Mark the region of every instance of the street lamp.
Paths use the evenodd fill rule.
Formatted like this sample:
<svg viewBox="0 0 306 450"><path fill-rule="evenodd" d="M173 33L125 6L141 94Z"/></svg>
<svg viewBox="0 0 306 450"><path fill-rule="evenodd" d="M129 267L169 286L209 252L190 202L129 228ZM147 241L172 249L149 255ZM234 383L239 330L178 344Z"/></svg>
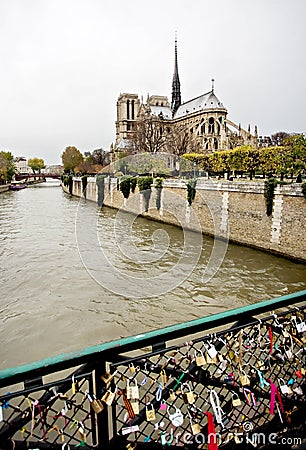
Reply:
<svg viewBox="0 0 306 450"><path fill-rule="evenodd" d="M196 168L197 164L194 160L193 165L194 178L196 178Z"/></svg>

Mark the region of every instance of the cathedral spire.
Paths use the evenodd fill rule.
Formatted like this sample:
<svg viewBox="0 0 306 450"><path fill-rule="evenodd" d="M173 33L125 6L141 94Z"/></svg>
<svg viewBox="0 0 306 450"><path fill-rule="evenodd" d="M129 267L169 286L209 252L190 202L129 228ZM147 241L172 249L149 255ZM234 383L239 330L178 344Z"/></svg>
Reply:
<svg viewBox="0 0 306 450"><path fill-rule="evenodd" d="M177 37L175 33L175 58L174 71L172 85L172 98L171 107L173 115L174 115L178 108L181 104L181 99L180 84L178 72L177 50Z"/></svg>

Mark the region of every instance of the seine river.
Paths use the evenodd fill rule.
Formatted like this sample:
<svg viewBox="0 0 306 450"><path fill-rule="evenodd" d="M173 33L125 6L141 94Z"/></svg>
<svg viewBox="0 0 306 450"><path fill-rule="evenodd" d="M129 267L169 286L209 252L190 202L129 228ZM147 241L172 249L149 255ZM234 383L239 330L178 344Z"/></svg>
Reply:
<svg viewBox="0 0 306 450"><path fill-rule="evenodd" d="M114 285L114 290L102 286L83 265L76 240L75 224L79 201L64 194L58 184L53 181L19 191L0 194L0 310L1 368L17 365L111 340L173 324L293 292L306 289L306 266L255 250L235 245L228 245L222 264L214 277L206 283L202 283L203 273L214 241L204 236L199 259L192 272L183 282L170 291L166 289L158 297L150 297L150 291L141 298L120 295ZM105 207L99 212L96 204L82 201L82 217L98 216L97 227L101 246L112 259L112 267L126 267L129 272L150 277L150 271L142 260L132 260L127 250L118 252L118 242L126 242L124 219L116 219L117 212ZM169 287L173 281L170 268L177 259L184 243L184 236L180 229L137 217L131 232L136 248L149 256L152 248L152 236L167 237L168 249L162 257L162 270L165 278L169 271ZM178 265L178 280L185 275L185 266L182 260ZM116 227L116 242L113 237L116 220L122 225ZM109 279L112 284L112 273L110 268ZM82 225L85 233L87 228L86 223Z"/></svg>

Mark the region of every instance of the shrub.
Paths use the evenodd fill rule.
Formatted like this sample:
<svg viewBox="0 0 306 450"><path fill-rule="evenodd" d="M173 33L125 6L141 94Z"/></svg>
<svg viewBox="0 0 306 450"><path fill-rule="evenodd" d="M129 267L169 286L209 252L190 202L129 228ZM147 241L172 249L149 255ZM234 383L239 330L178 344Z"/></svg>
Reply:
<svg viewBox="0 0 306 450"><path fill-rule="evenodd" d="M104 202L104 183L105 175L98 175L96 178L96 183L98 187L98 206L103 206Z"/></svg>
<svg viewBox="0 0 306 450"><path fill-rule="evenodd" d="M130 181L130 177L129 176L125 176L121 178L120 183L120 190L122 193L125 199L128 199L130 192L131 185Z"/></svg>
<svg viewBox="0 0 306 450"><path fill-rule="evenodd" d="M134 193L137 185L137 178L135 176L131 176L130 179L130 184L132 193Z"/></svg>
<svg viewBox="0 0 306 450"><path fill-rule="evenodd" d="M156 194L156 206L157 210L160 210L161 204L161 194L163 187L163 179L161 178L156 178L155 182Z"/></svg>
<svg viewBox="0 0 306 450"><path fill-rule="evenodd" d="M88 182L87 177L85 174L82 178L82 189L84 197L86 198L86 194L87 182Z"/></svg>
<svg viewBox="0 0 306 450"><path fill-rule="evenodd" d="M191 206L192 203L195 198L196 192L196 184L197 180L195 179L191 179L193 180L189 180L187 184L187 200L189 205Z"/></svg>
<svg viewBox="0 0 306 450"><path fill-rule="evenodd" d="M70 175L69 174L68 179L69 192L72 196L73 188L73 177L74 176Z"/></svg>
<svg viewBox="0 0 306 450"><path fill-rule="evenodd" d="M264 194L266 201L266 214L269 216L271 216L273 208L274 191L276 186L277 186L277 180L274 178L270 178L266 181L265 182L265 189Z"/></svg>
<svg viewBox="0 0 306 450"><path fill-rule="evenodd" d="M153 178L150 176L145 176L143 177L139 177L137 180L138 188L139 186L139 191L143 194L145 201L145 211L148 212L149 206L149 202L151 194L151 186L153 182Z"/></svg>

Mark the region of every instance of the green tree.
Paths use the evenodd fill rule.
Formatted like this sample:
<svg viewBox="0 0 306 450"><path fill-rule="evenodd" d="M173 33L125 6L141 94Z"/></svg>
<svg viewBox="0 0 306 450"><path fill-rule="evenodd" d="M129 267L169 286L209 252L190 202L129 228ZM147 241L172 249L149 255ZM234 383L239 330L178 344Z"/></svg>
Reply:
<svg viewBox="0 0 306 450"><path fill-rule="evenodd" d="M297 135L292 135L287 137L283 142L284 147L286 151L290 156L288 159L288 163L289 165L288 170L294 175L299 176L306 168L306 138L302 133Z"/></svg>
<svg viewBox="0 0 306 450"><path fill-rule="evenodd" d="M227 151L221 151L215 152L210 155L209 156L209 164L213 172L220 173L229 172L230 170L229 164L230 162L230 155L231 151L229 150L225 150Z"/></svg>
<svg viewBox="0 0 306 450"><path fill-rule="evenodd" d="M16 172L16 168L14 164L14 159L13 155L9 152L1 151L0 154L0 179L1 183L10 182Z"/></svg>
<svg viewBox="0 0 306 450"><path fill-rule="evenodd" d="M45 168L45 164L44 160L40 158L35 157L33 158L28 160L28 166L32 169L34 174L37 170L39 174L41 171L41 169Z"/></svg>
<svg viewBox="0 0 306 450"><path fill-rule="evenodd" d="M83 163L83 156L79 150L76 147L72 146L67 146L65 150L61 156L63 165L66 172L73 171L82 161Z"/></svg>
<svg viewBox="0 0 306 450"><path fill-rule="evenodd" d="M255 172L258 168L259 164L259 151L251 146L239 146L228 153L228 163L231 170L237 172L249 172L250 178L251 180Z"/></svg>

